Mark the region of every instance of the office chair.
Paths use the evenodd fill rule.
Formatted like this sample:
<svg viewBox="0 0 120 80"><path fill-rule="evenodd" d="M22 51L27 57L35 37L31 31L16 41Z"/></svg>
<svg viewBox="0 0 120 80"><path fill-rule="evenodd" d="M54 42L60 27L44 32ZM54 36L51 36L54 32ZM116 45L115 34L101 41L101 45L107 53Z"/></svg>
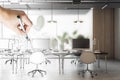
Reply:
<svg viewBox="0 0 120 80"><path fill-rule="evenodd" d="M31 73L33 78L35 74L37 72L39 72L43 78L43 73L46 74L46 71L39 69L38 70L38 65L41 64L45 63L46 58L45 57L43 53L41 52L34 52L36 53L32 53L32 55L30 57L30 62L36 65L36 69L33 70L29 72L28 73L29 76Z"/></svg>
<svg viewBox="0 0 120 80"><path fill-rule="evenodd" d="M82 70L82 76L84 77L85 72L90 72L92 79L94 76L98 76L96 75L98 74L93 71L89 69L88 68L88 64L94 63L96 61L96 57L94 53L89 51L83 51L80 57L80 61L83 63L87 64L87 66L86 70Z"/></svg>
<svg viewBox="0 0 120 80"><path fill-rule="evenodd" d="M8 41L8 49L5 50L5 52L8 52L9 54L6 55L11 57L11 58L5 61L5 64L7 64L8 62L10 62L10 64L14 63L14 62L17 63L17 59L14 58L14 52L16 53L16 52L19 52L20 51L20 49L13 49L20 45L16 45L16 43L19 44L19 41L17 39L9 39L9 41ZM16 45L16 46L15 45Z"/></svg>
<svg viewBox="0 0 120 80"><path fill-rule="evenodd" d="M80 58L79 58L82 52L82 50L75 50L77 51L72 51L72 54L77 57L75 59L71 61L71 65L73 62L75 65L80 62Z"/></svg>

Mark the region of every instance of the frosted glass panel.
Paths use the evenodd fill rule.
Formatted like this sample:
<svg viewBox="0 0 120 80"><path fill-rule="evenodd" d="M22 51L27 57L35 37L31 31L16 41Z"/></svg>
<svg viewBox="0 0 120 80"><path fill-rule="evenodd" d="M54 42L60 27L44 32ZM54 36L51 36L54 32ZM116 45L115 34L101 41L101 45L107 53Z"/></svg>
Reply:
<svg viewBox="0 0 120 80"><path fill-rule="evenodd" d="M34 39L33 38L32 43L33 48L40 49L49 49L50 47L50 39Z"/></svg>
<svg viewBox="0 0 120 80"><path fill-rule="evenodd" d="M0 39L0 48L5 49L9 48L8 47L8 44L9 40L5 39Z"/></svg>

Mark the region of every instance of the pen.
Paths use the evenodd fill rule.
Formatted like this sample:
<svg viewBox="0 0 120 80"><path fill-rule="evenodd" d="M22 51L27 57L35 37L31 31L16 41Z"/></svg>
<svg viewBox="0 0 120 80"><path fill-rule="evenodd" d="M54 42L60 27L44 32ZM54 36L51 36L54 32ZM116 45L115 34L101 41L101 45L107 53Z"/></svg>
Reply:
<svg viewBox="0 0 120 80"><path fill-rule="evenodd" d="M25 36L26 39L29 40L30 40L28 36L24 27L22 23L22 21L20 17L21 16L17 16L18 20L20 24L21 29L25 32L26 35Z"/></svg>

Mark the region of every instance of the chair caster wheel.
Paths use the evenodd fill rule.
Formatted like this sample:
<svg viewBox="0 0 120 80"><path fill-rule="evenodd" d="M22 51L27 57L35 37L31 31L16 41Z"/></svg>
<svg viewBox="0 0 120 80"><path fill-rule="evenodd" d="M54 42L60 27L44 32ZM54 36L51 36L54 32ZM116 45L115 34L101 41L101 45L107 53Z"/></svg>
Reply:
<svg viewBox="0 0 120 80"><path fill-rule="evenodd" d="M84 75L81 76L84 78Z"/></svg>
<svg viewBox="0 0 120 80"><path fill-rule="evenodd" d="M97 73L94 75L97 76Z"/></svg>
<svg viewBox="0 0 120 80"><path fill-rule="evenodd" d="M90 76L93 78L94 78L94 76Z"/></svg>

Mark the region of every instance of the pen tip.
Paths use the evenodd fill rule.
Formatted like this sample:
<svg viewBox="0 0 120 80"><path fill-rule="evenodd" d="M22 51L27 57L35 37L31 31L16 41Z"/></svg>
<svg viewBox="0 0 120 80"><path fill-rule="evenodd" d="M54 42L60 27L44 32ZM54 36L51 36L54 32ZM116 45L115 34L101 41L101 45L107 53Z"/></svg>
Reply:
<svg viewBox="0 0 120 80"><path fill-rule="evenodd" d="M17 17L18 18L20 18L19 14Z"/></svg>
<svg viewBox="0 0 120 80"><path fill-rule="evenodd" d="M29 41L30 40L28 36L26 36L26 39Z"/></svg>

